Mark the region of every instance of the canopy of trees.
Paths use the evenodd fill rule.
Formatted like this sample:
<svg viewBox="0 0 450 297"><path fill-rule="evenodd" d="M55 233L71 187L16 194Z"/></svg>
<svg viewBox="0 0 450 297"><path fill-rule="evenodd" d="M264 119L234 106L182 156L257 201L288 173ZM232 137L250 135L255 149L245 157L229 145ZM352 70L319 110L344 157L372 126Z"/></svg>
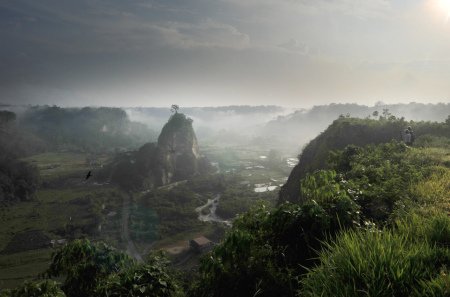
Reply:
<svg viewBox="0 0 450 297"><path fill-rule="evenodd" d="M58 151L63 150L87 152L106 152L115 148L136 148L148 141L154 139L155 134L144 125L140 123L130 121L124 109L103 107L97 108L86 107L81 109L75 108L63 108L56 106L51 107L34 107L28 110L25 114L21 116L20 123L21 127L43 139L52 151Z"/></svg>

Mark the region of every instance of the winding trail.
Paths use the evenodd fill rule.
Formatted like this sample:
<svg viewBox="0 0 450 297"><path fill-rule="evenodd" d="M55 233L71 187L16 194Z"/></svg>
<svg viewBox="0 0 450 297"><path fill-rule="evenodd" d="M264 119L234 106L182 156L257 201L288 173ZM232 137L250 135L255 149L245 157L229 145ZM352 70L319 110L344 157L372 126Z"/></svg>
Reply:
<svg viewBox="0 0 450 297"><path fill-rule="evenodd" d="M127 194L125 194L126 200L126 205L124 209L123 219L122 222L123 234L127 243L128 247L128 249L127 249L136 260L141 263L145 263L141 256L134 243L131 239L129 233L129 228L128 224L130 212L130 196Z"/></svg>

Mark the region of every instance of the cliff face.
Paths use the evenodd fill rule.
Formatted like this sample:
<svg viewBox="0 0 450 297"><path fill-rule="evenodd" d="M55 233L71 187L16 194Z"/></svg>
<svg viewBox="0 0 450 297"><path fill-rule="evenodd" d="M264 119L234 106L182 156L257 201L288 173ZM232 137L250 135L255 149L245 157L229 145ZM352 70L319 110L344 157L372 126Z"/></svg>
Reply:
<svg viewBox="0 0 450 297"><path fill-rule="evenodd" d="M196 136L192 127L192 120L188 118L182 113L175 113L164 126L158 139L157 152L158 165L154 173L154 184L157 186L194 177L198 174L197 160L200 158L198 144Z"/></svg>

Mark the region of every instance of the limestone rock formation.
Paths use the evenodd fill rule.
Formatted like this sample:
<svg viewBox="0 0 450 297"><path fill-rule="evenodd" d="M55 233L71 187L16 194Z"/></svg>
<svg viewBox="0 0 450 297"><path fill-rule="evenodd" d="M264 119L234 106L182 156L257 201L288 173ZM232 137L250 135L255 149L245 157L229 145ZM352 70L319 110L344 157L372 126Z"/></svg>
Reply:
<svg viewBox="0 0 450 297"><path fill-rule="evenodd" d="M158 139L157 148L157 167L154 171L154 184L157 186L194 177L198 174L198 168L197 161L200 157L197 139L192 126L192 120L186 117L184 114L176 112L164 126Z"/></svg>

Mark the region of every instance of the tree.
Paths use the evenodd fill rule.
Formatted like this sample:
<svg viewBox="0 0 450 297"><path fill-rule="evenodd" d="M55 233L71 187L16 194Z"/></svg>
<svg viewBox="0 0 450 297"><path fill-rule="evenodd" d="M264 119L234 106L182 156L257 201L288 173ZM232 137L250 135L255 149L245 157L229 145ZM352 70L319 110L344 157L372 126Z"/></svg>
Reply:
<svg viewBox="0 0 450 297"><path fill-rule="evenodd" d="M164 252L152 252L145 265L135 265L122 270L120 273L114 274L108 277L104 286L98 292L100 296L172 296L181 290L173 276L169 271L168 268L171 262L165 256Z"/></svg>
<svg viewBox="0 0 450 297"><path fill-rule="evenodd" d="M67 278L61 288L67 296L94 296L96 291L100 290L102 283L107 276L135 263L135 261L127 254L120 252L109 246L103 243L97 244L90 243L88 239L76 240L71 243L66 245L60 250L52 255L52 261L49 268L42 276L53 277L64 276Z"/></svg>
<svg viewBox="0 0 450 297"><path fill-rule="evenodd" d="M0 126L2 126L8 124L8 123L16 120L16 114L12 112L4 110L2 111L0 111Z"/></svg>
<svg viewBox="0 0 450 297"><path fill-rule="evenodd" d="M179 106L174 104L174 105L171 106L171 111L173 114L173 112L177 113L179 108Z"/></svg>

